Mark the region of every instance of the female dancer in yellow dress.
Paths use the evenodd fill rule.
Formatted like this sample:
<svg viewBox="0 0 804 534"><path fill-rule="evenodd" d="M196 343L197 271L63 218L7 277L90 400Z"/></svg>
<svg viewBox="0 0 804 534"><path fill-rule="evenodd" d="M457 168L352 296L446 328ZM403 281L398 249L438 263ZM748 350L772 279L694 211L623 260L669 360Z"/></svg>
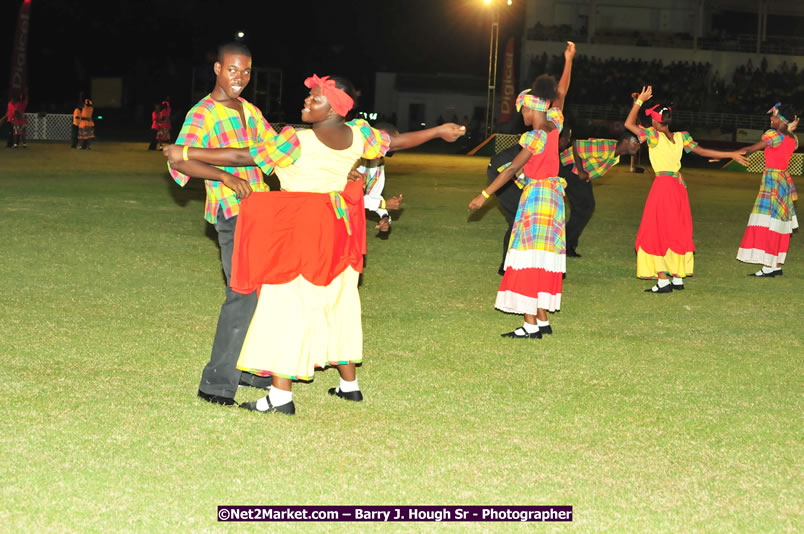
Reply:
<svg viewBox="0 0 804 534"><path fill-rule="evenodd" d="M354 105L354 88L347 79L313 76L304 81L310 91L301 113L303 122L311 123L313 128L296 131L288 126L268 143L247 149L201 149L171 145L165 152L170 160L195 160L212 165L245 166L257 164L267 174L275 170L283 191L252 194L246 182L232 185L243 199L236 230L231 289L246 293L259 290L258 303L239 358L238 369L273 378L269 396L240 406L258 412L296 413L291 390L293 380L312 380L315 368L336 365L342 378L339 387L328 390L331 395L358 402L364 399L357 382L355 364L362 362L362 326L357 280L362 269L366 240L362 182L347 183L347 177L358 158L375 159L389 151L409 148L438 137L454 142L466 129L453 123L392 137L360 120L347 122L345 118ZM225 172L210 166L209 173L220 175Z"/></svg>

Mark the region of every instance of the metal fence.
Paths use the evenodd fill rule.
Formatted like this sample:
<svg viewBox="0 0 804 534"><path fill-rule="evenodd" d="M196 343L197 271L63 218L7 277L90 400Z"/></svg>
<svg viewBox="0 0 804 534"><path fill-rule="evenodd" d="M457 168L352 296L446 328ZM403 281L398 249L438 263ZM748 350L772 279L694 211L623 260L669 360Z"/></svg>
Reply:
<svg viewBox="0 0 804 534"><path fill-rule="evenodd" d="M72 114L50 114L26 113L25 116L28 121L26 132L27 140L59 140L66 141L71 139Z"/></svg>

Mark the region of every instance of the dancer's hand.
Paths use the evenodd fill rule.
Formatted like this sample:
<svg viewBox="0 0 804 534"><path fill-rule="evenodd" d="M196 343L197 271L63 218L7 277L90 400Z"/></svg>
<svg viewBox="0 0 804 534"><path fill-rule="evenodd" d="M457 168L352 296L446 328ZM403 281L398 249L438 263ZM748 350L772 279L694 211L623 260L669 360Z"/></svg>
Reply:
<svg viewBox="0 0 804 534"><path fill-rule="evenodd" d="M168 158L170 164L179 162L183 160L182 150L183 152L183 146L173 144L169 144L171 145L164 146L162 150L164 156Z"/></svg>
<svg viewBox="0 0 804 534"><path fill-rule="evenodd" d="M355 169L354 169L349 172L349 173L347 177L347 182L352 183L350 182L361 181L365 182L366 174L361 173Z"/></svg>
<svg viewBox="0 0 804 534"><path fill-rule="evenodd" d="M565 61L569 62L573 59L576 53L576 47L575 43L571 41L567 41L567 47L564 52Z"/></svg>
<svg viewBox="0 0 804 534"><path fill-rule="evenodd" d="M247 180L222 171L221 180L225 186L234 191L238 199L242 199L247 197L252 193L252 188Z"/></svg>
<svg viewBox="0 0 804 534"><path fill-rule="evenodd" d="M747 157L744 155L746 151L741 149L741 151L737 151L730 153L731 160L732 159L743 166L747 167L749 163Z"/></svg>
<svg viewBox="0 0 804 534"><path fill-rule="evenodd" d="M390 210L397 210L399 209L404 198L403 195L396 196L386 199L386 208Z"/></svg>
<svg viewBox="0 0 804 534"><path fill-rule="evenodd" d="M486 198L481 194L477 196L469 203L468 210L476 210L481 208L484 204L486 200Z"/></svg>
<svg viewBox="0 0 804 534"><path fill-rule="evenodd" d="M794 120L789 123L787 127L788 132L792 134L797 128L799 121L799 117L795 116Z"/></svg>
<svg viewBox="0 0 804 534"><path fill-rule="evenodd" d="M642 101L643 103L648 101L652 96L652 86L646 86L648 87L643 86L642 90L638 96L637 95L637 99Z"/></svg>
<svg viewBox="0 0 804 534"><path fill-rule="evenodd" d="M375 227L375 229L379 230L381 232L386 232L390 231L390 219L387 215L383 217L379 219L381 220L378 223Z"/></svg>
<svg viewBox="0 0 804 534"><path fill-rule="evenodd" d="M590 182L590 179L589 173L582 169L578 169L578 176L582 181L586 182Z"/></svg>
<svg viewBox="0 0 804 534"><path fill-rule="evenodd" d="M445 123L438 126L437 129L438 136L449 142L454 142L460 137L466 134L466 127L453 123Z"/></svg>

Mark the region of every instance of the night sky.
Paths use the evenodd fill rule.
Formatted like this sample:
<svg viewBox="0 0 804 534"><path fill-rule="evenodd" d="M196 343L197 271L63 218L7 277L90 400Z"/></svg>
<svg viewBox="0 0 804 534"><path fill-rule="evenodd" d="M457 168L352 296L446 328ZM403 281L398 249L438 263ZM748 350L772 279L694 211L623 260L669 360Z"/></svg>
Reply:
<svg viewBox="0 0 804 534"><path fill-rule="evenodd" d="M237 31L244 31L256 66L282 68L284 76L284 107L288 114L296 113L306 90L301 83L309 73L346 75L365 94L363 108L370 107L375 71L440 72L487 75L490 17L487 6L480 0L339 0L331 2L297 2L194 0L183 1L155 0L33 0L29 46L30 111L70 112L79 91L89 91L91 77L123 77L125 111L136 114L136 119L163 97L170 94L175 110L190 107L192 67L212 69L207 55L221 43L232 40ZM0 54L0 85L7 88L10 56L20 0L3 0L0 15L3 44ZM500 42L515 31L519 36L524 13L524 1L507 8L502 1ZM268 10L281 3L284 11L281 16Z"/></svg>

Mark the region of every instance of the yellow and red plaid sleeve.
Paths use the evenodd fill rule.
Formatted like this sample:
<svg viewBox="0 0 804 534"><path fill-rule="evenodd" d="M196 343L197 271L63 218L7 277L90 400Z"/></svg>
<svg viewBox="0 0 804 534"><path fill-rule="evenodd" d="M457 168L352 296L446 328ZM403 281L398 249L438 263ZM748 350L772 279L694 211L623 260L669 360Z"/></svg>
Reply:
<svg viewBox="0 0 804 534"><path fill-rule="evenodd" d="M382 157L389 151L391 140L389 134L383 131L371 127L369 123L362 119L355 119L346 124L358 127L364 141L364 149L362 157L370 160Z"/></svg>
<svg viewBox="0 0 804 534"><path fill-rule="evenodd" d="M527 149L532 154L539 154L544 150L547 140L547 133L541 130L532 130L521 135L519 142L520 146Z"/></svg>
<svg viewBox="0 0 804 534"><path fill-rule="evenodd" d="M578 157L581 159L584 169L588 174L590 178L597 178L604 175L610 168L618 163L620 158L615 153L617 141L606 139L590 139L586 140L581 140L577 142Z"/></svg>
<svg viewBox="0 0 804 534"><path fill-rule="evenodd" d="M659 133L652 127L644 128L640 126L637 136L640 142L646 142L650 148L654 148L657 146L659 138Z"/></svg>
<svg viewBox="0 0 804 534"><path fill-rule="evenodd" d="M209 147L209 142L208 132L211 130L211 115L202 107L195 105L188 113L177 138L175 144L184 146L197 147ZM182 187L186 185L191 177L173 169L168 162L168 167L171 177Z"/></svg>
<svg viewBox="0 0 804 534"><path fill-rule="evenodd" d="M290 126L286 126L280 133L269 138L264 142L260 144L249 148L251 155L256 163L264 173L270 174L274 167L286 167L294 163L301 156L301 150L299 141L294 128Z"/></svg>
<svg viewBox="0 0 804 534"><path fill-rule="evenodd" d="M698 146L698 144L687 131L683 131L682 136L683 144L685 152L688 153Z"/></svg>
<svg viewBox="0 0 804 534"><path fill-rule="evenodd" d="M559 132L562 131L564 123L564 116L562 110L559 108L550 108L546 113L547 120L554 123L554 124L559 130Z"/></svg>
<svg viewBox="0 0 804 534"><path fill-rule="evenodd" d="M572 145L560 153L560 161L561 165L565 166L573 164L574 166L574 151Z"/></svg>
<svg viewBox="0 0 804 534"><path fill-rule="evenodd" d="M782 143L784 139L784 135L773 129L769 129L762 135L762 139L765 143L768 148L774 148L778 146Z"/></svg>

